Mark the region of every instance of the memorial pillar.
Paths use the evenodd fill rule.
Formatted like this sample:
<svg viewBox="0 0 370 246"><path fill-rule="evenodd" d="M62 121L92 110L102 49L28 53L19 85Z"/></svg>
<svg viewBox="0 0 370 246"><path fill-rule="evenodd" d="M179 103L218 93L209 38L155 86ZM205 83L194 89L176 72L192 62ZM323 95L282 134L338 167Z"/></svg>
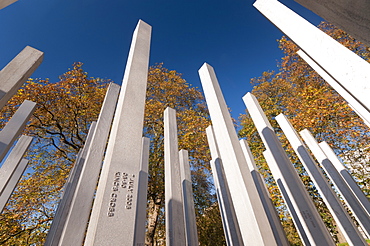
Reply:
<svg viewBox="0 0 370 246"><path fill-rule="evenodd" d="M316 27L282 4L278 1L274 0L257 0L253 5L279 29L287 36L336 81L344 88L361 104L370 112L370 100L367 99L370 92L370 64Z"/></svg>
<svg viewBox="0 0 370 246"><path fill-rule="evenodd" d="M182 194L184 210L185 231L186 239L186 246L199 246L196 220L194 202L191 175L189 160L188 155L188 151L183 149L179 151L180 169L180 174L181 180Z"/></svg>
<svg viewBox="0 0 370 246"><path fill-rule="evenodd" d="M321 169L317 165L309 153L293 127L288 120L283 114L280 114L275 118L280 126L292 147L299 158L305 169L308 173L319 192L330 212L347 241L351 245L367 245L366 241L363 238L355 225L340 201L334 191L330 186L327 179L324 176Z"/></svg>
<svg viewBox="0 0 370 246"><path fill-rule="evenodd" d="M148 201L147 197L148 183L148 175L149 159L149 155L150 139L143 136L142 140L141 161L139 174L138 181L137 210L136 217L135 222L136 220L136 225L134 231L134 245L141 246L146 245L141 243L144 238L145 241L146 223L147 219L146 214L146 210Z"/></svg>
<svg viewBox="0 0 370 246"><path fill-rule="evenodd" d="M75 193L78 181L79 181L83 167L87 163L85 162L88 151L91 146L91 142L96 125L96 122L92 122L86 139L84 147L80 151L77 156L75 163L73 167L70 171L68 179L64 186L63 193L58 205L57 210L54 217L44 245L46 246L53 245L57 246L63 231L68 220L68 216L71 210L71 203ZM79 236L78 231L76 233L70 236Z"/></svg>
<svg viewBox="0 0 370 246"><path fill-rule="evenodd" d="M276 245L273 233L270 227L266 226L269 223L258 193L242 151L237 135L226 104L224 99L213 68L209 65L205 63L199 71L201 81L213 125L216 141L219 146L220 155L224 166L225 174L230 191L241 232L242 237L244 242L253 245Z"/></svg>
<svg viewBox="0 0 370 246"><path fill-rule="evenodd" d="M17 168L21 161L24 155L31 143L33 138L28 136L22 135L10 153L7 157L0 169L0 195L1 197L3 193L6 188L6 187L11 180L14 172L18 169Z"/></svg>
<svg viewBox="0 0 370 246"><path fill-rule="evenodd" d="M297 53L300 57L306 61L306 63L310 65L312 69L314 69L332 88L346 100L349 105L356 113L365 123L369 128L370 126L370 112L360 103L345 89L339 84L324 70L314 61L306 54L301 50L297 51Z"/></svg>
<svg viewBox="0 0 370 246"><path fill-rule="evenodd" d="M305 230L304 226L303 225L304 222L301 221L301 217L298 216L298 212L296 211L296 207L293 205L294 201L290 194L288 192L282 180L285 178L283 176L277 165L276 161L272 155L270 151L266 150L262 153L269 167L273 177L280 191L287 208L291 216L297 231L303 244L307 246L311 245L311 243L308 237L307 233L309 233L309 231Z"/></svg>
<svg viewBox="0 0 370 246"><path fill-rule="evenodd" d="M184 213L181 185L180 167L179 158L177 133L176 112L173 108L167 108L164 112L164 148L165 170L165 210L166 232L166 244L170 246L185 246L186 244Z"/></svg>
<svg viewBox="0 0 370 246"><path fill-rule="evenodd" d="M22 159L17 167L14 172L12 176L2 192L1 194L0 192L0 213L2 212L5 206L12 194L17 184L25 170L27 166L28 162L28 160L24 159Z"/></svg>
<svg viewBox="0 0 370 246"><path fill-rule="evenodd" d="M18 0L0 0L0 9L2 9L13 3L17 1Z"/></svg>
<svg viewBox="0 0 370 246"><path fill-rule="evenodd" d="M81 166L79 178L75 184L75 190L72 195L70 203L67 218L66 217L62 235L58 235L53 241L54 241L53 245L58 242L62 245L82 245L85 235L86 228L88 223L97 183L106 146L116 106L120 88L118 84L111 83L108 88L103 102L95 129L91 133L91 145L87 142L83 152L81 161L86 164ZM97 217L93 217L92 219L97 219Z"/></svg>
<svg viewBox="0 0 370 246"><path fill-rule="evenodd" d="M226 242L228 246L232 246L243 245L243 242L233 203L231 197L230 190L226 180L225 173L222 162L220 156L217 143L216 142L212 125L210 125L206 130L208 142L210 148L212 159L210 162L217 197L221 215Z"/></svg>
<svg viewBox="0 0 370 246"><path fill-rule="evenodd" d="M278 245L289 245L289 242L287 238L284 230L280 221L279 216L273 203L271 199L264 180L263 176L259 172L257 167L254 161L254 158L251 152L248 144L245 139L241 139L240 142L244 155L249 167L252 176L258 192L262 203L269 221L269 224L273 232L276 241Z"/></svg>
<svg viewBox="0 0 370 246"><path fill-rule="evenodd" d="M138 209L137 198L138 200L138 177L140 173L140 168L142 156L142 143L143 125L148 69L151 28L148 24L140 20L135 30L133 37L121 90L113 123L105 157L91 216L94 220L94 223L89 223L89 227L87 235L90 239L88 245L139 245L144 244L144 238L140 241L136 241L134 235L137 213L142 213ZM69 246L74 244L65 244Z"/></svg>
<svg viewBox="0 0 370 246"><path fill-rule="evenodd" d="M0 162L4 157L15 141L19 136L24 129L28 121L32 115L36 107L36 103L28 100L25 100L17 110L10 120L9 120L5 126L0 132Z"/></svg>
<svg viewBox="0 0 370 246"><path fill-rule="evenodd" d="M370 218L369 216L345 182L341 176L327 157L320 147L315 139L310 132L306 128L299 133L314 155L325 171L330 178L337 190L341 195L344 200L349 207L358 222L361 226L368 238L370 234Z"/></svg>
<svg viewBox="0 0 370 246"><path fill-rule="evenodd" d="M316 209L316 208L298 175L276 136L272 127L255 97L251 93L247 93L243 98L249 113L266 148L277 165L274 169L279 169L282 176L281 181L287 193L291 199L292 204L303 227L311 244L315 245L335 245L325 225Z"/></svg>
<svg viewBox="0 0 370 246"><path fill-rule="evenodd" d="M18 90L22 86L41 63L43 59L43 52L35 49L27 45L19 54L0 71L0 109L4 107L7 102Z"/></svg>
<svg viewBox="0 0 370 246"><path fill-rule="evenodd" d="M337 156L329 145L324 141L320 143L319 142L320 149L321 148L330 161L345 181L363 207L367 212L370 217L370 202L348 171L338 158Z"/></svg>

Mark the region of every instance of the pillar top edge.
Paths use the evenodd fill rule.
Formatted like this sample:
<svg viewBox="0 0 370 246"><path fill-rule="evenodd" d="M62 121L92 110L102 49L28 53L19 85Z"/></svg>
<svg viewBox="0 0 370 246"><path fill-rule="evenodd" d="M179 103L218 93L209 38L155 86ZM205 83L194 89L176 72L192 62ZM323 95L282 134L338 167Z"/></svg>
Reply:
<svg viewBox="0 0 370 246"><path fill-rule="evenodd" d="M151 28L152 28L152 26L145 22L141 19L140 18L137 24L136 29L138 29L140 27L144 27L145 26Z"/></svg>
<svg viewBox="0 0 370 246"><path fill-rule="evenodd" d="M167 111L176 111L176 110L170 107L168 107L165 109L165 113Z"/></svg>
<svg viewBox="0 0 370 246"><path fill-rule="evenodd" d="M200 72L200 71L205 69L209 70L212 69L213 71L213 67L209 64L206 62L205 62L198 71Z"/></svg>

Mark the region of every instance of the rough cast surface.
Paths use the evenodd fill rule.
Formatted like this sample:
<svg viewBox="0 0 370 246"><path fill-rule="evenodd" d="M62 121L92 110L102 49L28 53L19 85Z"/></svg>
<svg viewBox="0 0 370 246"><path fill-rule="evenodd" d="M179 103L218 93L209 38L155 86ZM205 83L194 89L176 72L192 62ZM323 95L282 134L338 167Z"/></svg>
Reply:
<svg viewBox="0 0 370 246"><path fill-rule="evenodd" d="M363 238L344 207L332 188L330 186L328 182L327 178L325 178L322 172L311 156L288 119L282 114L280 114L275 118L289 141L292 147L314 183L325 203L335 220L337 224L347 241L351 245L367 245L366 241Z"/></svg>
<svg viewBox="0 0 370 246"><path fill-rule="evenodd" d="M16 170L24 155L32 141L33 138L28 136L22 135L10 153L7 157L0 169L0 195L3 195L2 194L10 180L12 179L13 174Z"/></svg>
<svg viewBox="0 0 370 246"><path fill-rule="evenodd" d="M290 214L295 225L297 231L303 244L306 245L311 245L310 241L307 234L310 231L305 230L305 229L302 222L300 216L299 218L298 213L295 206L293 206L294 200L292 200L292 198L290 194L288 194L287 189L282 181L284 178L275 160L270 151L266 150L262 153L271 171L272 175L275 180Z"/></svg>
<svg viewBox="0 0 370 246"><path fill-rule="evenodd" d="M181 184L183 201L184 211L185 232L186 240L186 246L199 246L198 237L195 211L191 175L190 166L189 162L188 151L183 149L179 151L180 169Z"/></svg>
<svg viewBox="0 0 370 246"><path fill-rule="evenodd" d="M366 0L354 0L350 1L344 0L294 0L303 6L309 9L329 22L344 30L352 36L362 41L368 46L370 46L370 17L369 13L370 9L370 1Z"/></svg>
<svg viewBox="0 0 370 246"><path fill-rule="evenodd" d="M348 171L338 158L331 147L330 148L329 144L324 141L319 143L320 147L331 162L340 174L352 191L369 215L370 217L370 202Z"/></svg>
<svg viewBox="0 0 370 246"><path fill-rule="evenodd" d="M0 213L1 213L9 199L13 192L17 184L26 168L28 163L28 160L24 159L22 159L9 181L2 192L0 194Z"/></svg>
<svg viewBox="0 0 370 246"><path fill-rule="evenodd" d="M257 9L296 44L307 54L334 79L360 102L370 111L370 100L367 99L370 92L370 64L350 50L345 47L291 10L276 0L258 0L253 4Z"/></svg>
<svg viewBox="0 0 370 246"><path fill-rule="evenodd" d="M199 74L210 114L215 135L226 176L242 236L244 242L253 245L276 245L271 228L267 226L269 222L266 215L245 159L230 115L213 68L209 65L205 63L199 70Z"/></svg>
<svg viewBox="0 0 370 246"><path fill-rule="evenodd" d="M223 166L222 162L220 158L218 147L216 142L212 125L210 125L206 130L208 142L210 148L212 159L210 162L215 187L222 220L225 237L228 246L232 246L243 245L243 242L233 203L231 197L230 190L227 183Z"/></svg>
<svg viewBox="0 0 370 246"><path fill-rule="evenodd" d="M83 152L81 161L85 163L81 168L79 178L75 184L75 191L73 192L69 210L65 223L62 235L53 240L53 242L60 242L61 245L81 245L83 242L87 225L89 218L97 182L101 168L101 164L106 146L107 141L119 93L120 87L118 84L111 83L108 88L100 112L96 126L93 131L91 137L91 145L89 146L87 141ZM93 220L90 224L94 224Z"/></svg>
<svg viewBox="0 0 370 246"><path fill-rule="evenodd" d="M315 245L335 245L318 212L303 184L284 150L281 145L272 127L255 97L251 93L247 93L243 98L248 111L267 150L274 162L272 165L277 165L272 169L279 169L281 176L281 180L293 206L311 244Z"/></svg>
<svg viewBox="0 0 370 246"><path fill-rule="evenodd" d="M134 238L135 223L136 213L145 213L145 211L138 211L137 197L138 195L138 177L140 172L143 124L149 57L151 26L140 20L135 30L133 37L120 94L104 161L93 207L92 218L97 218L92 228L89 227L88 233L93 242L87 245L144 245L144 237L138 241Z"/></svg>
<svg viewBox="0 0 370 246"><path fill-rule="evenodd" d="M0 108L2 108L7 102L17 91L31 75L37 68L41 63L43 59L43 52L35 49L27 45L19 54L0 71Z"/></svg>
<svg viewBox="0 0 370 246"><path fill-rule="evenodd" d="M284 230L280 221L279 216L273 203L271 199L264 180L263 176L259 172L257 167L254 161L254 158L247 142L245 139L241 139L240 142L244 155L249 167L252 176L258 192L270 224L269 224L273 232L277 245L284 245L288 246L289 242L287 238Z"/></svg>
<svg viewBox="0 0 370 246"><path fill-rule="evenodd" d="M180 169L178 145L177 132L176 111L171 108L167 108L164 112L164 148L165 170L165 209L166 231L166 244L170 246L185 246L186 242L185 229L184 212L182 196Z"/></svg>
<svg viewBox="0 0 370 246"><path fill-rule="evenodd" d="M146 223L146 215L147 201L148 179L149 155L150 139L143 136L142 140L141 161L139 175L138 180L137 211L135 219L136 223L134 231L134 242L141 242L144 237L145 239ZM136 246L141 246L140 243L137 243ZM141 245L144 246L144 244Z"/></svg>
<svg viewBox="0 0 370 246"><path fill-rule="evenodd" d="M363 229L368 239L370 234L370 218L366 212L344 180L327 157L318 144L316 140L312 135L309 130L305 129L300 132L301 136L316 158L332 181L337 190L341 195L341 196L351 210L354 216Z"/></svg>
<svg viewBox="0 0 370 246"><path fill-rule="evenodd" d="M296 52L300 57L306 61L306 63L310 65L328 84L338 93L346 100L349 105L363 120L368 127L370 127L370 112L358 101L344 88L338 83L314 61L306 54L301 50L300 50Z"/></svg>
<svg viewBox="0 0 370 246"><path fill-rule="evenodd" d="M72 169L69 174L68 179L64 186L63 190L63 194L58 204L57 210L54 217L44 245L47 246L53 245L57 246L59 244L60 238L65 227L66 222L70 213L71 207L71 203L76 190L77 185L80 178L83 167L86 163L85 161L88 151L91 146L92 137L96 126L96 122L92 122L89 129L88 135L87 135L84 147L80 151L77 157L74 165ZM79 237L78 231L70 237Z"/></svg>
<svg viewBox="0 0 370 246"><path fill-rule="evenodd" d="M13 3L17 1L18 0L0 0L0 9L2 9Z"/></svg>
<svg viewBox="0 0 370 246"><path fill-rule="evenodd" d="M32 115L36 107L36 103L31 101L25 100L17 110L10 120L9 120L5 126L0 132L0 161L3 159L14 142L19 136L24 129L29 119Z"/></svg>

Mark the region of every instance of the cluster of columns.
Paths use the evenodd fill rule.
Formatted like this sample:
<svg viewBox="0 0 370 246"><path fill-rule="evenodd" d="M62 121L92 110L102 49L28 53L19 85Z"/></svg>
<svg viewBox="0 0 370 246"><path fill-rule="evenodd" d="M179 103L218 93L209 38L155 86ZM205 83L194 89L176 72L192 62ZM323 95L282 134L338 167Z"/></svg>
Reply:
<svg viewBox="0 0 370 246"><path fill-rule="evenodd" d="M250 243L261 245L288 245L285 234L282 230L275 208L271 204L264 182L255 165L249 148L245 140L241 140L241 146L237 141L236 133L214 71L210 65L205 64L198 70L212 121L212 125L206 129L212 157L211 165L225 233L228 245L240 245ZM365 122L370 126L370 105L366 99L369 88L366 82L370 79L370 64L363 60L277 1L273 0L257 0L254 6L274 24L295 42L302 49L297 53L309 64L343 97ZM370 203L326 142L318 144L307 129L300 132L301 139L285 116L281 114L276 119L306 170L309 174L334 218L337 225L350 245L367 245L364 237L369 238L368 230L370 221L369 213ZM256 99L250 92L243 97L249 113L266 148L263 153L295 224L302 241L306 245L335 245L331 237L293 165L289 159L272 127ZM328 179L332 181L336 189L344 200L359 224L362 231L356 226L334 190L328 183ZM319 165L313 160L301 138L306 142L318 161ZM327 177L323 175L320 165L326 171Z"/></svg>
<svg viewBox="0 0 370 246"><path fill-rule="evenodd" d="M134 32L125 71L122 87L113 83L109 85L97 122L91 125L85 146L80 152L65 187L64 192L46 240L45 245L144 245L145 233L149 151L149 139L142 137L145 102L151 31L151 26L140 20Z"/></svg>
<svg viewBox="0 0 370 246"><path fill-rule="evenodd" d="M84 148L80 151L65 187L64 192L47 238L45 245L144 245L146 214L149 150L149 139L142 136L151 32L151 27L140 20L134 32L122 86L110 84L97 122L92 123ZM205 63L199 73L213 125L206 129L212 157L211 166L226 239L228 245L289 245L277 213L246 141L238 138L213 68ZM347 100L366 123L370 124L369 104L365 101L368 89L369 65L322 33L276 0L257 0L254 6L302 48L300 55ZM343 234L350 245L366 245L365 239L347 213L337 195L328 184L329 177L360 225L366 238L370 236L370 203L325 141L319 144L306 129L297 133L284 115L278 115L276 119L320 193ZM266 149L264 155L289 210L303 243L307 245L335 245L310 197L255 97L248 92L243 99ZM175 109L167 108L164 112L166 241L167 245L198 245L188 152L184 150L178 150L176 115ZM21 53L0 72L0 106L2 107L41 62L43 53L27 46ZM22 135L0 169L0 209L5 205L27 163L22 157L32 139ZM27 122L35 107L34 103L25 101L0 133L0 159L5 156ZM305 141L326 173L325 177L311 156L301 138ZM355 88L351 83L359 83Z"/></svg>
<svg viewBox="0 0 370 246"><path fill-rule="evenodd" d="M246 141L242 140L238 143L236 134L213 68L205 63L199 72L213 125L207 128L207 135L211 151L212 158L211 165L223 223L228 245L240 245L259 240L260 245L289 245L275 209L267 192L263 179L259 173L254 162L253 157ZM249 113L266 148L263 153L295 224L302 241L306 245L335 245L334 242L298 174L288 157L272 127L256 99L251 93L247 93L243 98ZM305 168L309 174L334 218L339 228L350 245L367 245L364 237L352 220L333 189L317 164L310 155L307 148L286 117L281 113L276 119ZM370 220L369 214L370 204L367 199L345 169L327 143L323 142L318 144L307 129L299 132L343 198L363 230L365 237L369 238L368 231ZM250 201L254 201L255 206L251 210L248 205L237 207L244 194ZM242 179L235 182L243 174L249 177L248 190L240 191L244 184ZM264 215L266 219L262 228L257 220L249 219L253 216L260 219ZM238 154L240 162L230 162ZM251 214L250 217L237 215L242 212ZM248 230L244 230L242 223L248 226ZM252 228L256 229L253 234L248 233ZM261 239L256 239L258 235ZM336 163L335 167L332 162Z"/></svg>
<svg viewBox="0 0 370 246"><path fill-rule="evenodd" d="M25 100L20 106L0 132L0 205L0 212L3 210L18 182L26 168L29 160L22 159L32 141L32 137L24 135L20 136L36 107L36 103L31 101ZM35 71L42 61L43 57L43 52L27 46L0 71L0 108L4 107L8 101L26 81L29 76Z"/></svg>
<svg viewBox="0 0 370 246"><path fill-rule="evenodd" d="M367 98L370 91L369 81L370 79L370 64L353 52L345 47L316 27L278 1L274 0L258 0L253 4L260 12L295 43L301 50L297 53L343 97L368 126L370 126L370 103Z"/></svg>
<svg viewBox="0 0 370 246"><path fill-rule="evenodd" d="M176 111L171 108L167 108L164 113L164 147L165 169L165 200L166 244L171 245L182 245L195 246L199 245L198 240L194 203L193 196L191 176L188 154L188 150L178 150L177 128L176 117Z"/></svg>
<svg viewBox="0 0 370 246"><path fill-rule="evenodd" d="M134 33L122 86L110 84L97 122L92 123L87 138L84 148L80 151L65 187L64 192L46 240L45 245L144 245L146 214L149 153L149 138L142 137L151 30L150 26L140 20ZM198 240L195 217L195 212L188 154L186 150L178 150L176 114L175 109L167 108L164 113L165 168L166 210L166 236L168 245L198 245Z"/></svg>

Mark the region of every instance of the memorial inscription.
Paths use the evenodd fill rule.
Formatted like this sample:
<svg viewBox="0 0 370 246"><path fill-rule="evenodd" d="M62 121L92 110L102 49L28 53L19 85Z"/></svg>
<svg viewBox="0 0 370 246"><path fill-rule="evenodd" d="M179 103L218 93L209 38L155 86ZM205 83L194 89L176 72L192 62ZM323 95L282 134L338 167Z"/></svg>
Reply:
<svg viewBox="0 0 370 246"><path fill-rule="evenodd" d="M125 209L132 209L132 203L134 198L133 194L134 192L135 174L131 174L124 172L116 172L114 176L114 179L112 185L112 192L110 197L108 209L108 214L107 212L108 217L113 217L116 210L116 206L118 195L119 192L120 194L120 187L124 189L123 192L126 190L127 192L125 195L126 199L125 200Z"/></svg>

